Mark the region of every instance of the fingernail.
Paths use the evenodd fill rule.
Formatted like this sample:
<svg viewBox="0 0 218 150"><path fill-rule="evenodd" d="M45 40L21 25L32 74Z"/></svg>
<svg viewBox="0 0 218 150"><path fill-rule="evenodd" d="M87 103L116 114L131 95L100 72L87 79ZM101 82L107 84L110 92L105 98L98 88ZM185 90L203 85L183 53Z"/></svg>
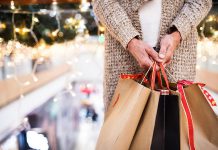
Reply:
<svg viewBox="0 0 218 150"><path fill-rule="evenodd" d="M159 59L159 61L157 62L162 63L163 61L163 59Z"/></svg>
<svg viewBox="0 0 218 150"><path fill-rule="evenodd" d="M159 57L163 59L165 56L165 55L161 53L160 52Z"/></svg>

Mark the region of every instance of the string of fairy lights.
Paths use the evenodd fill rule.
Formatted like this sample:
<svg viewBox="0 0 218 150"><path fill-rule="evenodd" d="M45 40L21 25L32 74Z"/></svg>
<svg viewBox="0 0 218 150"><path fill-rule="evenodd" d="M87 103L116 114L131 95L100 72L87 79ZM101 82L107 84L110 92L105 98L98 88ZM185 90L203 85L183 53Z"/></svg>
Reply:
<svg viewBox="0 0 218 150"><path fill-rule="evenodd" d="M0 38L0 68L3 67L11 68L12 71L5 77L8 79L13 78L19 86L20 99L23 99L25 97L23 92L25 87L30 85L32 82L38 82L39 80L36 73L38 65L40 65L48 60L50 60L54 57L62 61L58 63L64 63L68 64L71 68L79 62L78 53L76 49L83 51L87 50L87 48L81 46L87 43L86 39L87 40L89 36L85 29L85 22L81 15L75 10L59 10L57 2L52 2L52 10L47 10L43 9L38 12L32 12L20 10L17 10L13 0L10 5L11 10L0 10L0 13L11 13L12 15L13 35L13 39L5 43L3 38ZM49 47L43 40L38 39L33 29L36 23L40 23L40 20L35 15L51 15L55 17L57 24L57 28L51 32L51 36L62 36L61 27L59 15L60 13L64 13L75 14L75 16L67 18L64 26L70 28L74 27L77 31L77 36L75 40L71 41L65 42L61 44L56 43ZM76 76L82 76L83 73L73 69L66 79L66 88L61 92L54 96L54 102L58 101L62 94L70 93L72 97L77 96L71 84L75 79ZM32 81L27 80L27 81L20 80L18 71L17 66L27 59L31 61L31 60L35 60L32 68L30 73L32 77ZM17 27L15 23L17 14L26 14L31 15L31 24L29 28L25 26ZM90 59L94 59L94 57L99 49L102 51L101 47L104 40L104 27L99 24L99 35L98 33L99 40L92 49L95 49L95 51L90 58L85 61L85 63L91 61ZM20 43L17 38L17 34L24 35L30 33L34 40L37 44L36 47L31 47ZM82 0L80 7L80 11L83 12L88 10L91 4L85 0ZM0 30L5 30L7 26L6 23L0 21ZM16 109L19 115L21 107L21 100L20 103L20 107ZM6 63L4 58L10 58ZM23 120L26 122L27 117Z"/></svg>
<svg viewBox="0 0 218 150"><path fill-rule="evenodd" d="M42 9L38 12L33 12L18 10L16 10L16 8L13 0L12 0L10 6L11 10L0 10L1 13L12 13L13 36L13 40L11 40L6 44L6 48L3 47L0 52L0 66L4 65L1 61L4 57L4 56L8 56L12 54L16 54L14 56L19 53L16 49L19 49L21 45L18 41L17 38L17 34L22 35L26 35L24 34L30 33L34 40L37 44L37 48L30 51L29 50L22 53L24 54L32 57L32 59L36 59L40 58L42 54L40 54L41 50L45 49L46 45L44 41L42 40L37 39L37 37L33 30L34 26L36 23L40 23L38 18L34 15L39 14L43 15L46 14L54 14L57 24L57 29L56 29L50 33L46 33L50 36L54 37L59 36L63 36L63 32L62 34L61 29L59 14L61 13L65 13L76 14L74 18L72 17L66 19L66 23L64 27L72 28L72 26L74 26L78 32L84 32L85 26L85 21L83 20L81 15L74 10L59 10L58 7L57 2L54 1L52 4L52 10L48 10ZM15 22L15 18L16 14L31 14L32 16L31 22L31 26L30 28L24 27L16 27ZM83 12L88 10L90 5L90 3L85 0L82 0L80 7L80 11ZM6 24L2 22L0 22L0 30L4 30L6 28ZM0 43L1 43L5 40L2 38L0 38ZM86 33L85 31L86 36L89 36L87 31Z"/></svg>

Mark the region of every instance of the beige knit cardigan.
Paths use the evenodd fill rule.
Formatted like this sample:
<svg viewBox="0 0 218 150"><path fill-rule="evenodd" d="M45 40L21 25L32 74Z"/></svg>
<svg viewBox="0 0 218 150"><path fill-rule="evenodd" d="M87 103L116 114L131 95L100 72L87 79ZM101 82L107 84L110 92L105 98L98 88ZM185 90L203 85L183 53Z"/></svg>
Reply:
<svg viewBox="0 0 218 150"><path fill-rule="evenodd" d="M95 0L93 3L94 11L98 18L99 18L100 22L104 24L107 30L105 36L105 54L104 89L104 102L106 110L111 100L116 86L118 81L119 75L122 73L138 73L142 71L138 64L131 54L126 50L128 42L133 38L137 36L142 37L138 11L141 5L148 0ZM200 22L206 15L210 9L212 5L212 0L162 0L162 11L161 16L160 35L160 39L164 36L170 27L174 25L178 29L181 34L182 40L179 46L175 51L172 61L167 67L170 72L177 80L180 79L194 80L196 72L196 50L198 37L196 27Z"/></svg>

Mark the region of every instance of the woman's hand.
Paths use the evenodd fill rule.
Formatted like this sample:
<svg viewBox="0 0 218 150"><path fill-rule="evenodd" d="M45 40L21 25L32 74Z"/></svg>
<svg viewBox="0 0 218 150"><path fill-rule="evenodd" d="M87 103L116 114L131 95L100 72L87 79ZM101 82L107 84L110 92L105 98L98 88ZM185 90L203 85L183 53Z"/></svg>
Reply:
<svg viewBox="0 0 218 150"><path fill-rule="evenodd" d="M174 32L170 34L165 35L161 40L160 45L159 58L163 59L163 65L165 66L170 63L173 56L174 51L178 46L179 45L181 40L181 36L179 32L177 31Z"/></svg>
<svg viewBox="0 0 218 150"><path fill-rule="evenodd" d="M141 40L135 38L131 40L128 44L127 48L131 54L132 54L139 64L141 68L148 68L153 65L153 60L158 62L162 62L164 60L158 57L158 53L150 46L146 43Z"/></svg>

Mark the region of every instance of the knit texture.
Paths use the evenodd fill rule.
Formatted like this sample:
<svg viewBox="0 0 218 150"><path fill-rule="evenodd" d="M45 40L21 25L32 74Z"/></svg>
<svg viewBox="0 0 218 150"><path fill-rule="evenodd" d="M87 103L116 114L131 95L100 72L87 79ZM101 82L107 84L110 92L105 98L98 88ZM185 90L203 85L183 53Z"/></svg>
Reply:
<svg viewBox="0 0 218 150"><path fill-rule="evenodd" d="M105 26L107 30L105 34L105 60L104 83L104 99L105 109L107 110L109 104L112 99L113 94L115 90L119 77L120 73L127 73L131 74L138 73L144 71L139 66L134 57L130 54L126 48L128 44L131 39L137 36L141 39L142 37L141 28L139 19L138 10L147 0L95 0L93 3L95 13L99 19ZM176 80L183 79L194 80L196 73L196 51L198 36L196 27L205 16L206 16L212 5L212 0L162 0L162 9L160 31L160 36L159 41L166 33L171 26L175 25L181 34L182 40L179 46L175 51L172 60L172 62L166 67ZM170 81L172 81L171 77L168 76Z"/></svg>

